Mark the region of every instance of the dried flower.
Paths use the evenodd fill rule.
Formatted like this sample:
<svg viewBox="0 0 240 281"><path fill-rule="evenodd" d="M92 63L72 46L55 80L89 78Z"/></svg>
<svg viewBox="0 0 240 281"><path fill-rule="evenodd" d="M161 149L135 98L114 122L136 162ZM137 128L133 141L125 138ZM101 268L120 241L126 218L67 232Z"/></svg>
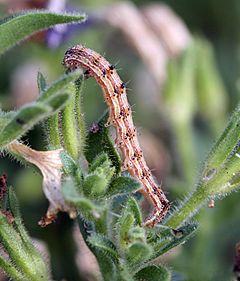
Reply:
<svg viewBox="0 0 240 281"><path fill-rule="evenodd" d="M49 151L38 151L34 150L23 144L15 141L9 144L7 148L10 152L18 155L25 159L26 161L31 163L38 167L41 172L43 176L43 190L45 195L49 201L50 204L47 212L45 216L40 220L39 224L43 227L51 223L55 219L58 212L63 211L68 212L69 216L72 218L76 217L76 211L73 207L66 203L62 195L61 190L62 169L63 167L60 156L60 154L64 149L60 149Z"/></svg>

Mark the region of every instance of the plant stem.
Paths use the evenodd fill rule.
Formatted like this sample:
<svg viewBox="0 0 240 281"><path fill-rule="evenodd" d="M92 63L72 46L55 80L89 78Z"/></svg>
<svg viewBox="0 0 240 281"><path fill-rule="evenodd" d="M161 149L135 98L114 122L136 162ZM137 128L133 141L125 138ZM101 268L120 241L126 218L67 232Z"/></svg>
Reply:
<svg viewBox="0 0 240 281"><path fill-rule="evenodd" d="M81 77L75 82L76 88L75 104L76 118L77 124L79 132L79 148L78 146L79 152L82 152L85 146L86 135L86 131L84 118L84 114L82 108L82 96L83 84L82 77Z"/></svg>
<svg viewBox="0 0 240 281"><path fill-rule="evenodd" d="M78 153L79 155L78 146L78 131L75 116L75 97L76 99L75 93L76 91L74 82L68 85L68 91L70 91L72 95L69 102L68 103L62 112L62 131L64 143L65 148L67 151L75 160L78 159Z"/></svg>
<svg viewBox="0 0 240 281"><path fill-rule="evenodd" d="M58 113L53 114L55 115L50 116L46 122L47 123L47 127L49 142L48 140L49 145L49 149L56 149L61 147L59 132L58 123Z"/></svg>
<svg viewBox="0 0 240 281"><path fill-rule="evenodd" d="M5 260L0 256L0 268L1 268L13 279L17 281L19 281L23 280L24 276L18 271L17 270L13 265Z"/></svg>
<svg viewBox="0 0 240 281"><path fill-rule="evenodd" d="M206 201L208 198L208 194L204 192L203 186L198 186L193 193L191 193L187 199L181 204L179 208L177 208L169 218L166 223L166 225L172 228L177 228L187 221L192 218L203 205Z"/></svg>

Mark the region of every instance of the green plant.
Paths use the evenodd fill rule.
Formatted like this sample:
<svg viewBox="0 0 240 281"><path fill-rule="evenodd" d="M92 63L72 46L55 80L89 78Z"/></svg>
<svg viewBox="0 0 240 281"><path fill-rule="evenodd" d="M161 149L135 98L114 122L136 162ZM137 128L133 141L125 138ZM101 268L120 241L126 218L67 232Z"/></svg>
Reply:
<svg viewBox="0 0 240 281"><path fill-rule="evenodd" d="M49 85L40 72L38 76L39 97L36 101L16 111L6 112L0 111L0 149L12 155L20 161L32 163L40 169L43 175L43 187L50 204L46 217L40 224L46 225L54 219L59 210L68 212L71 217L77 219L80 231L87 245L96 258L99 265L103 280L129 281L134 280L156 280L167 281L171 280L171 271L164 265L154 264L156 259L173 248L185 242L194 235L198 227L197 223L191 221L195 214L208 200L222 197L239 187L239 131L240 109L236 110L231 117L228 125L219 139L215 144L205 163L196 188L174 209L161 224L152 229L143 226L143 213L139 205L141 200L134 193L141 186L136 180L126 175L121 175L121 159L109 135L109 130L105 125L108 118L107 111L95 125L97 129L86 131L81 105L81 86L85 76L78 70L72 73L65 74ZM49 280L48 271L41 256L34 247L21 221L17 201L12 188L8 188L1 201L0 224L0 233L1 243L7 253L7 257L0 257L0 266L13 280ZM33 11L19 14L4 20L0 23L0 55L31 33L57 23L77 21L82 21L85 17L81 15L56 15L46 12ZM48 143L48 151L42 152L32 150L20 142L21 137L36 124L43 121ZM88 163L88 168L84 168L81 160L84 156ZM16 24L21 26L21 33L15 34ZM34 30L29 24L36 20ZM7 40L9 32L13 35ZM171 69L174 73L174 64Z"/></svg>

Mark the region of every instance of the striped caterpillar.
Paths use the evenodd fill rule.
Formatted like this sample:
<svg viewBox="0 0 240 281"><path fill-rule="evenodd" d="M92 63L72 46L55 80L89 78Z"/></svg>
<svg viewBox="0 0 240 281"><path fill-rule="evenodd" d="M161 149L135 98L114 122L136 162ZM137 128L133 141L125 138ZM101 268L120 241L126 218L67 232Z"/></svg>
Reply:
<svg viewBox="0 0 240 281"><path fill-rule="evenodd" d="M146 163L137 138L137 133L133 123L131 109L128 103L125 84L121 80L114 67L106 59L96 52L81 45L76 45L67 51L64 57L63 64L67 69L72 70L78 68L82 68L86 70L85 73L88 77L94 77L99 85L103 89L104 98L109 108L109 119L108 124L113 125L116 129L116 143L119 147L124 158L124 163L123 167L128 170L131 175L139 180L143 186L140 191L149 198L154 207L154 212L145 220L145 225L151 227L155 226L166 214L170 207L170 204L160 187L156 183Z"/></svg>

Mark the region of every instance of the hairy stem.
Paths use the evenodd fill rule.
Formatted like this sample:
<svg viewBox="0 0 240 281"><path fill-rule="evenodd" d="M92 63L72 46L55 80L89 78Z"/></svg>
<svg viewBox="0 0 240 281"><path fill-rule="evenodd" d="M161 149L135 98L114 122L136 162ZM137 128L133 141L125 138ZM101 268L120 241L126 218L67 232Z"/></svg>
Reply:
<svg viewBox="0 0 240 281"><path fill-rule="evenodd" d="M12 278L17 281L19 281L23 280L24 277L23 276L13 265L5 260L0 256L0 268L1 268Z"/></svg>
<svg viewBox="0 0 240 281"><path fill-rule="evenodd" d="M59 134L58 119L58 113L55 113L55 114L48 118L47 122L46 120L47 126L45 127L47 127L49 143L49 149L53 149L60 148L61 146L60 138Z"/></svg>
<svg viewBox="0 0 240 281"><path fill-rule="evenodd" d="M82 81L83 77L81 77L75 82L76 88L75 107L76 115L76 119L79 132L79 146L78 148L80 152L83 151L84 147L85 147L86 133L85 123L83 110L82 107L82 97L83 85Z"/></svg>
<svg viewBox="0 0 240 281"><path fill-rule="evenodd" d="M208 198L208 194L204 192L204 189L200 185L195 191L191 193L187 199L181 204L179 208L177 208L169 218L166 223L166 225L172 228L177 228L183 224L184 223L190 220L198 211L201 208Z"/></svg>
<svg viewBox="0 0 240 281"><path fill-rule="evenodd" d="M76 100L75 93L75 84L71 83L68 88L68 89L72 94L71 98L69 102L64 109L62 113L62 131L64 143L64 145L69 154L74 158L72 159L78 159L78 153L79 155L78 146L78 132L76 124L75 113L75 98Z"/></svg>

